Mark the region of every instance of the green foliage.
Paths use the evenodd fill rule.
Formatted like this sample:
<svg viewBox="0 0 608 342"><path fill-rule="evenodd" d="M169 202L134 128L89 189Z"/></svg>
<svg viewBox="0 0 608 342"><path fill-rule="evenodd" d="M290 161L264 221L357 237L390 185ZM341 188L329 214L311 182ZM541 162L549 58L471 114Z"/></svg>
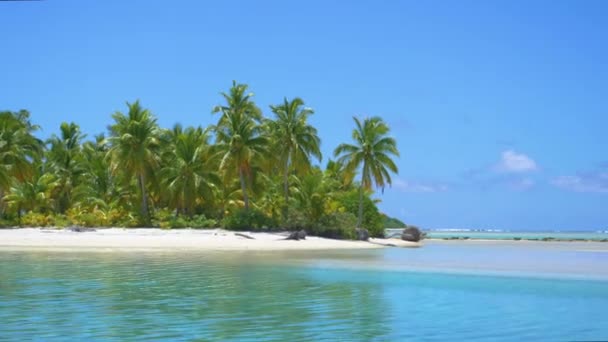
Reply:
<svg viewBox="0 0 608 342"><path fill-rule="evenodd" d="M389 217L388 215L382 214L383 220L383 227L386 228L405 228L407 225L403 222L398 219L393 217Z"/></svg>
<svg viewBox="0 0 608 342"><path fill-rule="evenodd" d="M44 142L35 136L38 126L32 123L28 111L0 112L0 226L82 226L188 228L211 228L219 225L236 230L306 229L312 234L336 238L354 238L354 227L361 226L368 229L372 236L381 236L390 218L381 215L372 198L372 185L381 188L390 183L390 173L397 171L391 158L398 155L394 139L388 136L388 126L379 118L355 120L354 144L341 144L335 151L337 160L328 162L325 171L312 163L321 160L321 140L316 129L309 121L313 111L298 97L271 106L272 118L264 117L247 85L234 82L229 91L221 95L223 104L212 109L219 117L216 124L208 127L183 127L177 124L171 129L159 128L156 117L138 102L127 103L128 111L114 113L107 132L88 140L76 123L62 123L57 133ZM362 209L359 223L352 218L359 215L358 206ZM365 189L359 201L359 187ZM357 175L362 177L358 184L354 180Z"/></svg>
<svg viewBox="0 0 608 342"><path fill-rule="evenodd" d="M363 219L361 227L367 229L372 237L384 237L384 231L383 218L376 205L366 192L364 194L362 202L363 210ZM351 191L339 194L336 198L345 211L354 215L357 215L359 208L359 190L351 190Z"/></svg>
<svg viewBox="0 0 608 342"><path fill-rule="evenodd" d="M300 210L292 210L288 212L287 219L283 222L282 227L287 230L292 231L304 229L310 229L311 223Z"/></svg>
<svg viewBox="0 0 608 342"><path fill-rule="evenodd" d="M194 228L194 229L207 228L214 228L218 226L217 220L211 219L206 218L205 215L196 215L189 217L182 215L176 216L175 213L168 210L161 210L156 213L153 221L153 225L165 229Z"/></svg>
<svg viewBox="0 0 608 342"><path fill-rule="evenodd" d="M260 211L255 209L240 209L225 217L223 223L224 228L231 230L242 231L265 231L272 230L277 228L277 223Z"/></svg>
<svg viewBox="0 0 608 342"><path fill-rule="evenodd" d="M252 99L253 94L246 92L249 87L245 84L238 84L234 81L229 93L221 93L226 102L226 106L216 106L212 112L222 114L215 128L215 132L218 143L217 147L220 152L221 159L219 169L225 172L234 172L238 174L245 210L249 210L248 177L252 171L252 163L257 159L264 159L268 140L260 123L262 119L261 112Z"/></svg>
<svg viewBox="0 0 608 342"><path fill-rule="evenodd" d="M160 131L155 118L149 110L145 109L137 102L127 104L129 110L127 114L117 112L113 114L114 124L110 126L110 139L112 146L108 153L112 161L112 169L114 173L119 172L137 180L141 205L140 216L145 224L149 221L149 212L147 186L146 179L153 176L152 171L160 165Z"/></svg>
<svg viewBox="0 0 608 342"><path fill-rule="evenodd" d="M318 236L336 239L356 239L356 233L355 229L357 221L357 217L353 214L348 212L339 212L326 215L322 217L318 224L312 227L310 231L311 235L316 235Z"/></svg>
<svg viewBox="0 0 608 342"><path fill-rule="evenodd" d="M338 157L337 163L344 165L347 174L351 174L360 168L361 172L361 180L360 182L361 190L371 191L373 183L379 188L384 189L385 185L391 185L391 178L390 173L398 173L398 169L391 157L399 157L399 153L396 140L392 137L388 136L390 129L386 123L379 117L365 118L362 123L358 118L354 117L356 127L353 131L352 136L355 144L341 144L334 150L334 156ZM363 225L363 201L359 201L358 226ZM368 229L378 230L377 226L364 226ZM375 235L370 231L373 237Z"/></svg>
<svg viewBox="0 0 608 342"><path fill-rule="evenodd" d="M16 220L12 219L0 219L0 229L3 228L9 228L18 226L18 222Z"/></svg>
<svg viewBox="0 0 608 342"><path fill-rule="evenodd" d="M66 213L67 219L72 225L86 227L103 227L110 226L107 213L106 213L101 210L82 210L78 208L72 208Z"/></svg>
<svg viewBox="0 0 608 342"><path fill-rule="evenodd" d="M54 225L54 220L52 215L45 214L33 212L29 212L20 218L20 225L23 227L48 227Z"/></svg>

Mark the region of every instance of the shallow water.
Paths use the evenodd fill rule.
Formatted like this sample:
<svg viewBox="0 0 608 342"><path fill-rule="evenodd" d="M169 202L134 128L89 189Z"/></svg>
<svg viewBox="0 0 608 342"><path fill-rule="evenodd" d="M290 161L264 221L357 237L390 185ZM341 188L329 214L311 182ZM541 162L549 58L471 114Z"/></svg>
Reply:
<svg viewBox="0 0 608 342"><path fill-rule="evenodd" d="M366 251L316 252L145 253L131 252L97 253L20 252L0 252L0 340L236 340L346 340L350 341L423 340L608 340L608 321L605 316L608 300L608 253L583 247L554 245L550 247L443 244L431 244L419 249L387 249Z"/></svg>
<svg viewBox="0 0 608 342"><path fill-rule="evenodd" d="M510 231L509 232L497 231L435 231L427 231L428 237L438 239L461 238L500 240L526 239L535 240L541 240L544 238L551 238L559 240L590 240L599 241L608 239L608 233L604 232L554 232L556 231L538 232ZM402 229L389 229L388 233L398 233L402 231Z"/></svg>

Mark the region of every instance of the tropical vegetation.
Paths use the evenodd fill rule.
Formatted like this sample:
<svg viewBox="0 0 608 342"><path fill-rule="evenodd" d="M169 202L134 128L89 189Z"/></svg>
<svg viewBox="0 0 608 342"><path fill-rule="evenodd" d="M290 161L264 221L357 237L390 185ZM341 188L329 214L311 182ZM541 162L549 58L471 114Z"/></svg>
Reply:
<svg viewBox="0 0 608 342"><path fill-rule="evenodd" d="M29 111L0 111L0 226L101 226L181 228L186 227L199 228L222 227L238 230L307 229L309 233L336 238L355 238L355 227L367 228L373 236L380 236L387 225L403 224L379 212L373 191L391 185L391 175L399 172L393 158L399 156L396 140L390 136L389 126L380 117L354 118L353 142L341 144L334 151L334 159L323 163L320 136L309 120L314 113L301 98L285 99L269 108L271 115L267 117L257 105L247 85L233 82L232 87L221 95L221 103L212 109L218 122L208 127L184 127L178 124L171 128L160 127L154 114L138 101L126 104L125 110L114 113L107 132L89 138L76 123L62 123L57 134L45 140L39 139L39 127L32 123Z"/></svg>

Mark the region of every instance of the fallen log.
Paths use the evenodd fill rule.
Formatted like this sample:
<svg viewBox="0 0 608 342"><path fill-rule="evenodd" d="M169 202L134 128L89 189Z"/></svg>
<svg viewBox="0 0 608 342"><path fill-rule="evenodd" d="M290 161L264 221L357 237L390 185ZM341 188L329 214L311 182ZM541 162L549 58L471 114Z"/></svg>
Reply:
<svg viewBox="0 0 608 342"><path fill-rule="evenodd" d="M307 235L305 230L299 230L301 231L296 231L289 234L290 235L283 240L305 240L306 236Z"/></svg>
<svg viewBox="0 0 608 342"><path fill-rule="evenodd" d="M236 236L240 236L248 239L255 239L255 238L246 234L242 233L235 233Z"/></svg>

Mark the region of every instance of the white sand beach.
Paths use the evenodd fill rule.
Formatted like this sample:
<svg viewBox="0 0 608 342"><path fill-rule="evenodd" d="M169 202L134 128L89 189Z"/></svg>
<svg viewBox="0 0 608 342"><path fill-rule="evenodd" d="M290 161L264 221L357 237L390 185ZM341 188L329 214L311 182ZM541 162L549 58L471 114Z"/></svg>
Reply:
<svg viewBox="0 0 608 342"><path fill-rule="evenodd" d="M48 249L53 250L128 250L135 249L158 250L208 250L212 251L229 250L249 250L260 251L283 250L322 250L386 248L381 244L389 244L395 247L421 247L420 243L408 242L396 239L369 239L373 242L338 240L309 236L304 241L284 240L285 234L242 232L254 239L249 239L238 235L234 232L220 229L204 230L185 229L175 230L166 230L150 228L125 229L119 228L109 228L88 232L76 232L60 229L21 228L19 229L0 229L0 250Z"/></svg>

